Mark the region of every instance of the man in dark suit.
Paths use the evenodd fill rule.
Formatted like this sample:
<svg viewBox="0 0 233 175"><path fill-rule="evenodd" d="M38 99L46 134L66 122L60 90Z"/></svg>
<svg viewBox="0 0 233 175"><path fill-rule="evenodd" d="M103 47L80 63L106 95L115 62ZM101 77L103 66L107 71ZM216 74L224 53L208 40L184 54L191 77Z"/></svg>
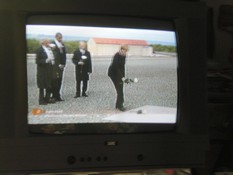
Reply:
<svg viewBox="0 0 233 175"><path fill-rule="evenodd" d="M54 61L54 56L52 51L49 46L50 42L48 39L44 39L41 43L41 47L37 50L36 55L37 73L37 85L39 89L39 105L46 105L49 103L54 103L54 101L50 98L52 85L52 77Z"/></svg>
<svg viewBox="0 0 233 175"><path fill-rule="evenodd" d="M81 82L83 83L82 90L82 96L87 97L88 97L87 93L87 89L89 77L89 74L92 73L92 67L91 56L89 51L87 51L86 44L85 42L80 42L79 45L79 49L77 49L74 53L72 60L75 65L76 83L76 94L74 98L76 98L80 97L81 90Z"/></svg>
<svg viewBox="0 0 233 175"><path fill-rule="evenodd" d="M61 33L56 33L54 41L52 43L55 47L54 46L53 51L55 59L55 63L53 66L53 72L52 89L52 96L55 101L63 101L63 99L61 97L61 90L63 75L64 70L66 63L66 50L64 45L62 42L63 37Z"/></svg>
<svg viewBox="0 0 233 175"><path fill-rule="evenodd" d="M124 99L123 86L125 79L125 66L126 54L128 50L128 46L127 45L123 45L120 47L120 51L115 54L111 63L108 70L108 75L111 79L113 83L116 90L117 94L116 106L115 107L121 111L125 111L126 109L123 104L124 103Z"/></svg>

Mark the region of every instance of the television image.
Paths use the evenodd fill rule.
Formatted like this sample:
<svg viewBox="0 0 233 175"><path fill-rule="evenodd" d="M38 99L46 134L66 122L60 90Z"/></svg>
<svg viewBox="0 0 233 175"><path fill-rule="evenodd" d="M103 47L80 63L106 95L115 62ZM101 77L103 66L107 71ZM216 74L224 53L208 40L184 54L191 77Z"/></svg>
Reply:
<svg viewBox="0 0 233 175"><path fill-rule="evenodd" d="M27 46L28 50L27 57L28 87L28 122L32 129L40 127L40 132L59 133L65 132L72 133L79 133L78 124L89 123L99 123L104 127L102 123L108 127L108 123L127 124L128 127L111 129L109 132L132 132L135 127L129 127L129 124L159 124L161 130L165 130L174 128L176 122L177 110L177 59L175 35L175 31L154 30L127 28L89 27L77 26L29 25L26 26ZM36 61L39 57L38 50L41 46L41 41L48 39L52 43L56 39L56 33L61 33L64 38L63 41L66 52L66 61L62 81L62 85L59 93L65 100L54 103L40 104L40 91L38 87L38 68L41 64ZM125 62L125 78L129 77L129 82L122 82L125 86L125 104L129 110L123 112L114 108L117 94L113 84L107 72L115 54L119 52L121 45L128 45L129 49ZM82 96L78 98L74 98L76 91L76 86L75 65L73 61L75 51L79 50L79 42L85 42L87 46L87 50L91 53L91 69L93 69L89 79L88 93L88 97ZM46 63L53 68L57 64ZM50 94L50 99L52 99L55 92ZM94 132L102 132L99 128ZM56 128L57 123L62 129ZM51 45L51 50L55 50L53 45ZM46 127L51 130L45 130ZM81 90L83 86L81 83Z"/></svg>
<svg viewBox="0 0 233 175"><path fill-rule="evenodd" d="M0 116L0 174L21 173L51 173L74 172L99 172L141 170L151 170L159 168L194 168L203 166L205 162L205 154L208 147L206 100L206 9L205 3L174 0L154 0L136 1L130 0L122 2L115 0L79 1L56 0L47 1L39 0L35 2L27 0L23 3L16 0L9 2L0 1L0 22L5 25L0 27L1 38L0 43L1 48L0 53L1 62L0 73L2 83L0 87L1 107ZM50 88L48 95L50 102L41 103L38 82L39 57L39 53L48 56L43 60L49 70L42 77L52 82L51 78L55 75L61 79L61 85L59 92L61 100L55 100ZM116 105L117 95L114 84L108 74L109 68L114 60L114 54L122 54L125 59L125 74L121 79L121 85L124 95L124 110ZM77 93L76 74L75 55L76 51L83 53L90 52L91 67L86 93ZM62 74L51 74L55 64L55 36L58 32L62 34L61 52L65 53L66 59L59 67L63 70ZM48 47L42 47L46 42ZM47 88L42 88L44 94ZM81 45L87 46L81 49ZM82 57L84 63L86 58ZM82 90L83 81L80 86Z"/></svg>

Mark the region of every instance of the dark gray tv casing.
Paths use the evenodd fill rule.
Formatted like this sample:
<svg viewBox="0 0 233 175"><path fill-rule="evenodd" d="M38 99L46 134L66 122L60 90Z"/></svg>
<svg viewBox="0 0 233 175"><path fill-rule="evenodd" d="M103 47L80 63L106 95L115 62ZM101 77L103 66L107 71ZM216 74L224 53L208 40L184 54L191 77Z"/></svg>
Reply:
<svg viewBox="0 0 233 175"><path fill-rule="evenodd" d="M204 3L173 0L128 0L124 1L118 0L74 0L39 0L35 1L29 0L14 0L8 1L0 0L0 33L1 37L0 44L0 77L1 82L0 91L0 173L25 172L42 172L95 171L133 170L162 168L199 167L204 165L205 159L205 153L208 147L206 101L206 48L206 7ZM168 24L164 21L171 21L176 33L178 56L178 102L177 123L175 129L167 132L156 131L156 126L150 125L155 131L148 132L122 133L109 133L99 134L93 133L66 135L56 135L30 134L27 122L27 74L25 28L26 23L59 24L75 24L99 26L151 28L157 27L165 30Z"/></svg>

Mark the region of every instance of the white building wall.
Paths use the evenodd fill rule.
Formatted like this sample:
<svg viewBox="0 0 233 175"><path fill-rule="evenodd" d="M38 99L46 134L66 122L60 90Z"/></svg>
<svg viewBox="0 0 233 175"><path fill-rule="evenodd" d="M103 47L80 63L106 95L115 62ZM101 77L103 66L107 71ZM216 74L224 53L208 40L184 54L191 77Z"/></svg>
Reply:
<svg viewBox="0 0 233 175"><path fill-rule="evenodd" d="M143 47L145 46L138 46L130 45L129 48L129 53L128 51L129 56L141 56L142 55Z"/></svg>
<svg viewBox="0 0 233 175"><path fill-rule="evenodd" d="M94 40L93 39L89 39L87 43L87 47L88 51L92 54L90 55L96 55L97 50L96 49L96 44Z"/></svg>
<svg viewBox="0 0 233 175"><path fill-rule="evenodd" d="M97 52L96 53L97 56L109 56L114 55L118 50L119 52L120 45L106 44L97 44L96 47Z"/></svg>
<svg viewBox="0 0 233 175"><path fill-rule="evenodd" d="M111 56L115 54L120 49L120 45L116 44L96 44L94 40L92 39L90 39L87 44L88 45L88 49L93 56ZM153 48L149 46L141 46L129 45L129 50L128 55L131 56L151 56L153 53Z"/></svg>
<svg viewBox="0 0 233 175"><path fill-rule="evenodd" d="M143 53L142 51L143 55L144 56L152 56L153 54L153 47L149 46L143 48Z"/></svg>
<svg viewBox="0 0 233 175"><path fill-rule="evenodd" d="M149 46L129 46L129 50L128 54L134 56L152 56L153 52L153 48Z"/></svg>

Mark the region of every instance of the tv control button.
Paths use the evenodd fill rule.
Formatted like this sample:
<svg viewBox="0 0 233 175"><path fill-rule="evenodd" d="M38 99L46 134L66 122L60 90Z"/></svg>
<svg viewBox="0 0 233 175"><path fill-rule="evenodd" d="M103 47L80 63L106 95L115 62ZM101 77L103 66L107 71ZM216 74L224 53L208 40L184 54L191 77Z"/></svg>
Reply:
<svg viewBox="0 0 233 175"><path fill-rule="evenodd" d="M140 153L137 157L138 162L139 161L143 161L144 160L144 156L141 154Z"/></svg>
<svg viewBox="0 0 233 175"><path fill-rule="evenodd" d="M67 159L68 164L72 165L76 163L76 157L74 156L68 156Z"/></svg>

